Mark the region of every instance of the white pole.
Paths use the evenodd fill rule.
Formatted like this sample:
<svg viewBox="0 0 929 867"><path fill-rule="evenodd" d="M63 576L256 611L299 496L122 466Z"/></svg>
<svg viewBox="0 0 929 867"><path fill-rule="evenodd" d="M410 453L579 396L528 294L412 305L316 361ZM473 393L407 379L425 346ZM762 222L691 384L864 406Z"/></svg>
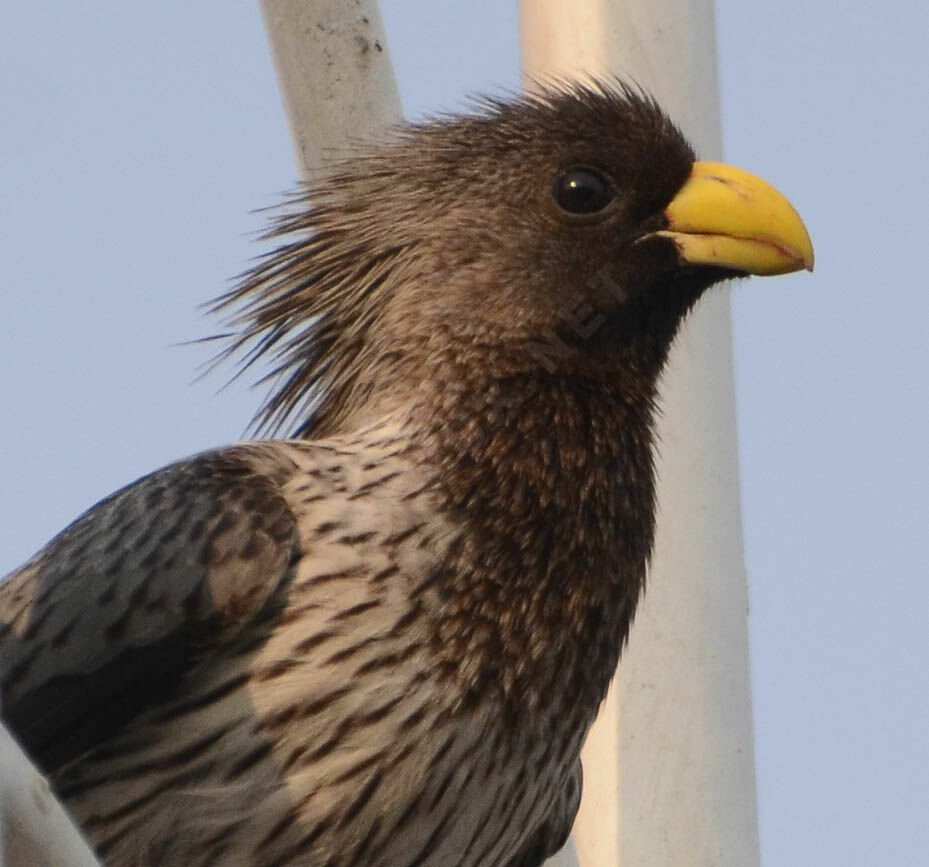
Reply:
<svg viewBox="0 0 929 867"><path fill-rule="evenodd" d="M282 96L291 127L301 173L306 177L331 155L349 148L353 139L367 138L401 116L400 104L377 2L362 0L262 0L261 6L274 55ZM0 724L0 867L100 867L97 861L52 794L43 778L32 766L4 728Z"/></svg>
<svg viewBox="0 0 929 867"><path fill-rule="evenodd" d="M742 555L729 303L726 291L711 292L679 336L662 387L664 416L660 425L659 494L660 510L657 546L646 591L611 694L585 748L585 794L573 835L582 867L755 867L759 864L748 655L746 582ZM683 129L703 158L718 158L721 152L713 0L520 0L522 65L526 79L616 74L633 79L651 91Z"/></svg>
<svg viewBox="0 0 929 867"><path fill-rule="evenodd" d="M52 793L46 780L34 767L4 727L0 724L0 866L17 867L101 867L88 846Z"/></svg>
<svg viewBox="0 0 929 867"><path fill-rule="evenodd" d="M306 178L328 158L349 152L353 141L369 139L378 131L401 118L402 111L377 0L261 0L261 6L301 174Z"/></svg>
<svg viewBox="0 0 929 867"><path fill-rule="evenodd" d="M306 177L328 157L348 148L354 138L367 138L402 115L377 2L361 0L262 0L261 5L274 56L283 100L289 118L301 173ZM36 770L0 724L0 867L100 867L97 861L52 794L43 778Z"/></svg>

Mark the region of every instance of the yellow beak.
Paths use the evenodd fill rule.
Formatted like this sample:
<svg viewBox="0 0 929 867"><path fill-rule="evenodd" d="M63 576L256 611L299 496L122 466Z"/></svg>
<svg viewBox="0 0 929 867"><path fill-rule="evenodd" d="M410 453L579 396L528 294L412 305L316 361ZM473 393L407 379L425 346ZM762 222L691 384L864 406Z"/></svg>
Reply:
<svg viewBox="0 0 929 867"><path fill-rule="evenodd" d="M696 162L688 179L664 212L669 228L654 234L670 238L676 245L682 262L699 265L713 265L760 275L772 275L813 268L814 254L811 240L802 220L787 199L768 183L745 171L720 163Z"/></svg>

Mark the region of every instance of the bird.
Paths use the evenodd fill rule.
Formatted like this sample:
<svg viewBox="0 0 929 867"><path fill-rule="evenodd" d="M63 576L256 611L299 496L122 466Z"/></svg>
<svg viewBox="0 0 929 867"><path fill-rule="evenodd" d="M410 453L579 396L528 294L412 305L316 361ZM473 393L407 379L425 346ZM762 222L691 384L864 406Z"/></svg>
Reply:
<svg viewBox="0 0 929 867"><path fill-rule="evenodd" d="M106 865L307 865L311 867L536 867L565 844L583 791L579 753L617 666L645 580L655 532L655 423L661 373L681 323L710 286L731 278L813 269L813 247L803 221L785 197L757 175L701 159L652 96L634 85L607 81L555 83L521 95L481 98L467 111L400 125L379 141L362 145L288 198L267 233L274 245L212 307L226 322L221 358L269 368L254 438L189 457L137 480L93 506L0 584L0 675L2 715Z"/></svg>

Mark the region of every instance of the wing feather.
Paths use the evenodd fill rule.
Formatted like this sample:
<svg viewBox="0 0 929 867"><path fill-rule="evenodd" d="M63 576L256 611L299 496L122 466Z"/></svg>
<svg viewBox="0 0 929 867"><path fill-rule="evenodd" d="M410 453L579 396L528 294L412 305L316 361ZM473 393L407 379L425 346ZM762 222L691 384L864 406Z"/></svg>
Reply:
<svg viewBox="0 0 929 867"><path fill-rule="evenodd" d="M92 507L0 585L0 688L3 714L26 748L49 771L105 739L112 730L168 694L188 668L218 645L230 640L266 608L299 553L295 517L280 492L278 480L257 468L248 447L235 447L197 455L142 478ZM105 704L107 715L96 712Z"/></svg>

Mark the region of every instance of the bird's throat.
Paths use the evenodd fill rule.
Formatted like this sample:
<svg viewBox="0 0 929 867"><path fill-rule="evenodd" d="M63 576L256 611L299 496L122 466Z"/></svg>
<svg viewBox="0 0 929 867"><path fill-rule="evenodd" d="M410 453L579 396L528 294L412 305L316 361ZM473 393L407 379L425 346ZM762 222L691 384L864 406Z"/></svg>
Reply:
<svg viewBox="0 0 929 867"><path fill-rule="evenodd" d="M568 378L530 376L455 385L456 394L442 390L427 439L437 468L437 484L452 522L468 527L445 570L448 619L443 624L440 645L456 659L481 658L469 667L487 681L474 688L498 688L522 704L550 701L556 693L596 710L615 668L641 588L653 538L654 493L650 394L631 399L591 383Z"/></svg>

